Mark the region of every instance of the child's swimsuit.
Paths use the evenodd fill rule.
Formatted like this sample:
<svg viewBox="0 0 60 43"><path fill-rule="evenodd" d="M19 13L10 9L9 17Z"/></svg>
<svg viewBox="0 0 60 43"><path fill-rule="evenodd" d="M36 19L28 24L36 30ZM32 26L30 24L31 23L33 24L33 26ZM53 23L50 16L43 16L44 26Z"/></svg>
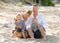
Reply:
<svg viewBox="0 0 60 43"><path fill-rule="evenodd" d="M22 19L20 22L16 22L15 20L15 25L20 25L24 26L20 29L21 28L16 28L15 26L15 30L18 32L21 32L22 30L26 30L26 26L24 21Z"/></svg>
<svg viewBox="0 0 60 43"><path fill-rule="evenodd" d="M31 26L32 30L33 32L34 30L34 32L38 30L38 28L34 28L35 24L33 22Z"/></svg>
<svg viewBox="0 0 60 43"><path fill-rule="evenodd" d="M33 22L31 26L31 27L34 34L34 38L38 38L36 39L41 38L42 38L41 32L40 32L38 28L34 28L35 24Z"/></svg>

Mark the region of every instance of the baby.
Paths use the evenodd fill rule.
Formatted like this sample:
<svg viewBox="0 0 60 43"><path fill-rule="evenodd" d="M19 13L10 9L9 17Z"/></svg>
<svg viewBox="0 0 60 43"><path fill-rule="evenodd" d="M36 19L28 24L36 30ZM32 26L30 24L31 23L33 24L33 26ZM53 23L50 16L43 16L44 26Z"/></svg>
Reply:
<svg viewBox="0 0 60 43"><path fill-rule="evenodd" d="M24 32L26 28L24 20L22 20L22 17L19 13L16 17L15 19L14 17L15 22L15 26L16 24L15 29L14 36L17 37L23 38L21 37L25 38L25 36Z"/></svg>
<svg viewBox="0 0 60 43"><path fill-rule="evenodd" d="M35 17L32 21L32 23L31 27L33 32L37 31L38 29L37 21Z"/></svg>

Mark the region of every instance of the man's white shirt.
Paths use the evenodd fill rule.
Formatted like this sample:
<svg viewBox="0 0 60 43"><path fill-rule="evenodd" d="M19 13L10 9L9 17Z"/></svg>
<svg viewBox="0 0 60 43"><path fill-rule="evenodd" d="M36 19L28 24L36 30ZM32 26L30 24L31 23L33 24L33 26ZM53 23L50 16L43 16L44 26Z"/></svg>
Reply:
<svg viewBox="0 0 60 43"><path fill-rule="evenodd" d="M46 30L47 26L46 19L44 15L42 13L38 13L37 17L36 15L37 23L37 24L43 26ZM32 21L34 17L32 13L31 15L27 20L26 22L25 22L27 30L29 28L31 28Z"/></svg>

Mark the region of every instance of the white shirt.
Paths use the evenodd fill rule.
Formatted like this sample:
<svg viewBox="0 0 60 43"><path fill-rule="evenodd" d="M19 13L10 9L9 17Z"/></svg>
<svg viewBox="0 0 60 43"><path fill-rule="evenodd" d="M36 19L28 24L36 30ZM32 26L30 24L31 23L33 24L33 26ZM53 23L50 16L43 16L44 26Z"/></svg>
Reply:
<svg viewBox="0 0 60 43"><path fill-rule="evenodd" d="M45 28L47 28L47 25L45 17L42 13L38 13L37 17L36 15L37 23L39 25L41 25ZM34 17L33 14L27 19L26 23L26 27L29 28L31 27L32 21Z"/></svg>

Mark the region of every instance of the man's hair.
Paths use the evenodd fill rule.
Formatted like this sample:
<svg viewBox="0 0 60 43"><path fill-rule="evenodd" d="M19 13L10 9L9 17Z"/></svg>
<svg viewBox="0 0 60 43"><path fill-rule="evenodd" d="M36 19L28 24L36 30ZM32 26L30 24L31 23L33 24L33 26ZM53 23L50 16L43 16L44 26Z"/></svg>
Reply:
<svg viewBox="0 0 60 43"><path fill-rule="evenodd" d="M33 6L39 6L37 4L33 4Z"/></svg>

